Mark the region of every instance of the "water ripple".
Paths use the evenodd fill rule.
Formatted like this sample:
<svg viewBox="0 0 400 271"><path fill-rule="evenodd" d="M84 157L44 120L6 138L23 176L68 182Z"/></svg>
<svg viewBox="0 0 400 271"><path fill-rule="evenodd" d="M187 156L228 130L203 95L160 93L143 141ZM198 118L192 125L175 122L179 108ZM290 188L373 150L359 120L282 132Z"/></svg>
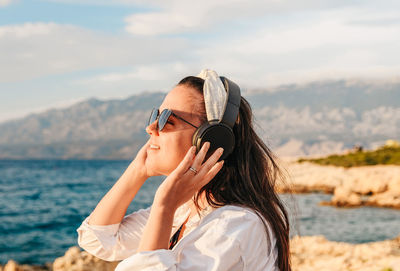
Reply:
<svg viewBox="0 0 400 271"><path fill-rule="evenodd" d="M89 215L99 201L129 165L129 161L48 160L23 160L19 161L5 160L0 160L0 264L4 264L11 258L21 263L38 264L54 261L55 258L63 255L68 247L76 245L77 234L76 229L85 217ZM330 195L316 194L308 195L295 195L298 207L298 211L295 216L291 203L286 195L281 196L288 204L293 227L292 234L312 235L321 234L331 240L358 243L381 240L394 237L400 233L400 211L374 208L344 209L338 209L326 206L322 207L317 205L321 200L329 200ZM156 189L161 182L162 178L154 178L145 183L128 209L129 213L139 209L148 207L151 203Z"/></svg>

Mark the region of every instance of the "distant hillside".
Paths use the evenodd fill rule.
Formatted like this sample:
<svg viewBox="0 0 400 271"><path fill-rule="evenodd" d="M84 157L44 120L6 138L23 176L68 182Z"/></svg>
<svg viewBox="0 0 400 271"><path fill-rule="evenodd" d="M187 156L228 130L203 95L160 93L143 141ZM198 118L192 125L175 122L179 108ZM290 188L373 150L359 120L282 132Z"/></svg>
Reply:
<svg viewBox="0 0 400 271"><path fill-rule="evenodd" d="M351 147L355 144L361 145L368 149L382 145L386 139L400 139L400 82L379 82L370 83L359 81L344 81L321 82L304 85L296 85L284 86L271 90L265 90L249 91L248 98L256 111L256 118L264 133L264 138L269 139L275 150L285 156L316 155L338 152Z"/></svg>
<svg viewBox="0 0 400 271"><path fill-rule="evenodd" d="M271 89L248 90L242 95L249 100L253 108L258 131L272 148L280 154L286 156L299 156L339 152L356 144L361 145L368 149L380 145L387 139L400 139L400 82L390 82L370 83L359 81L331 81L300 85L289 85ZM131 159L146 139L145 127L151 107L160 105L164 97L165 93L145 93L122 100L113 100L103 101L92 99L79 103L65 109L53 109L41 114L33 114L21 119L0 124L0 158L82 158Z"/></svg>
<svg viewBox="0 0 400 271"><path fill-rule="evenodd" d="M32 114L25 118L0 124L0 158L119 158L131 158L145 140L146 136L144 128L152 107L160 105L165 95L164 93L146 93L130 97L124 100L117 100L101 101L94 98L77 104L65 109L53 109L41 114Z"/></svg>

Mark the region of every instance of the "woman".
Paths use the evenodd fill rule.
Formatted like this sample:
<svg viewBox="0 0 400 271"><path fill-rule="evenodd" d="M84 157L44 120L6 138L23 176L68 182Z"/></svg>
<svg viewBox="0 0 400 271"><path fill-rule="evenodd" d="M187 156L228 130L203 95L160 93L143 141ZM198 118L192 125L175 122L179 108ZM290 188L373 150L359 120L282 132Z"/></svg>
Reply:
<svg viewBox="0 0 400 271"><path fill-rule="evenodd" d="M231 150L217 149L211 152L209 142L201 142L196 148L194 139L200 127L217 116L221 120L227 110L228 92L215 71L204 70L198 77L190 76L183 79L166 97L158 110L153 111L146 131L151 136L121 177L104 197L78 230L79 235L78 239L79 245L90 253L102 259L110 261L123 260L117 267L116 271L131 270L291 270L289 258L289 223L286 211L274 190L274 183L279 176L279 169L270 151L255 132L252 123L252 113L248 102L239 94L240 106L232 124L234 140ZM126 210L140 188L149 177L158 175L168 176L158 188L152 206L125 216ZM215 148L212 142L211 149Z"/></svg>

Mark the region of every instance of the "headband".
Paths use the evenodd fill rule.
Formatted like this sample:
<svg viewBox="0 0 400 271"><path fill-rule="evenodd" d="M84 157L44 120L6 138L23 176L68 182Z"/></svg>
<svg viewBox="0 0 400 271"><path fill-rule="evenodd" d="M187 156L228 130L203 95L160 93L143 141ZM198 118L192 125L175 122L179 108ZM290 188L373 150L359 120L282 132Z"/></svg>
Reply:
<svg viewBox="0 0 400 271"><path fill-rule="evenodd" d="M227 93L223 84L220 78L216 72L208 69L203 69L197 77L202 78L205 82L204 81L203 94L204 98L207 117L208 121L221 121L224 113L227 101Z"/></svg>

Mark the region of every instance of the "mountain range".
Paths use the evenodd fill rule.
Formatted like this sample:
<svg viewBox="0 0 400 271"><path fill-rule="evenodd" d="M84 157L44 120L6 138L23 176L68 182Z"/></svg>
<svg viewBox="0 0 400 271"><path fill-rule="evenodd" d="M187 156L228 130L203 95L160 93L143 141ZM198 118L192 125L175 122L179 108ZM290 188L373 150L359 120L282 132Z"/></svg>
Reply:
<svg viewBox="0 0 400 271"><path fill-rule="evenodd" d="M323 155L328 153L341 152L357 144L369 149L382 144L388 139L400 140L400 81L379 81L337 80L279 86L273 88L247 89L241 94L251 103L255 116L256 129L269 146L281 156L290 156ZM51 109L42 113L32 114L25 117L0 123L0 159L25 159L132 159L147 139L145 127L151 109L160 105L166 94L161 92L146 92L123 99L103 100L92 98L63 109Z"/></svg>

